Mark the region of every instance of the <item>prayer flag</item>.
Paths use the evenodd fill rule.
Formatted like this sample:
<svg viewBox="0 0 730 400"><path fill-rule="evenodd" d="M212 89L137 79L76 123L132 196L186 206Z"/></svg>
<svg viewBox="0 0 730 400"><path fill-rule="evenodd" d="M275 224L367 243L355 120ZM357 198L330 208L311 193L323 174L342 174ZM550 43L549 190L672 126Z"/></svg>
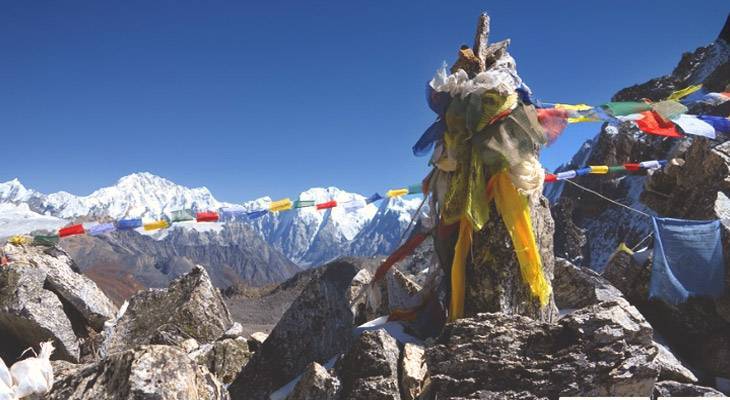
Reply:
<svg viewBox="0 0 730 400"><path fill-rule="evenodd" d="M352 212L362 208L366 207L367 203L366 203L365 199L358 199L347 202L341 204L344 208L346 212Z"/></svg>
<svg viewBox="0 0 730 400"><path fill-rule="evenodd" d="M190 221L195 220L195 218L193 210L187 209L183 209L185 210L177 210L172 212L171 215L170 221L174 223L175 222L179 222Z"/></svg>
<svg viewBox="0 0 730 400"><path fill-rule="evenodd" d="M652 109L651 104L643 102L608 102L601 106L609 113L614 116L623 116L631 114L640 113L651 110Z"/></svg>
<svg viewBox="0 0 730 400"><path fill-rule="evenodd" d="M376 193L372 195L365 200L367 204L370 204L376 201L383 199L383 197L378 193Z"/></svg>
<svg viewBox="0 0 730 400"><path fill-rule="evenodd" d="M675 91L671 93L667 99L668 100L679 100L701 89L703 85L699 84L697 85L693 85L680 90Z"/></svg>
<svg viewBox="0 0 730 400"><path fill-rule="evenodd" d="M313 200L298 200L294 201L293 206L295 208L302 208L315 206L315 201Z"/></svg>
<svg viewBox="0 0 730 400"><path fill-rule="evenodd" d="M569 170L571 171L566 171L560 172L556 174L557 179L560 180L575 178L577 174L575 170Z"/></svg>
<svg viewBox="0 0 730 400"><path fill-rule="evenodd" d="M389 190L386 192L386 196L389 197L399 197L405 195L407 195L409 191L406 187L402 189L395 189Z"/></svg>
<svg viewBox="0 0 730 400"><path fill-rule="evenodd" d="M316 207L317 210L327 209L332 208L337 206L337 202L333 200L323 203L317 204Z"/></svg>
<svg viewBox="0 0 730 400"><path fill-rule="evenodd" d="M602 166L590 166L590 173L593 174L607 174L609 171L609 167L605 165L600 165Z"/></svg>
<svg viewBox="0 0 730 400"><path fill-rule="evenodd" d="M639 167L646 169L656 169L661 168L661 163L657 160L652 160L650 161L644 161L639 163Z"/></svg>
<svg viewBox="0 0 730 400"><path fill-rule="evenodd" d="M653 111L642 112L645 117L635 122L637 126L644 132L656 135L678 138L683 136L676 130L676 126L670 121L663 118L657 113Z"/></svg>
<svg viewBox="0 0 730 400"><path fill-rule="evenodd" d="M293 206L292 202L289 198L285 198L277 201L273 201L270 205L269 207L269 211L274 212L290 210Z"/></svg>
<svg viewBox="0 0 730 400"><path fill-rule="evenodd" d="M582 176L587 175L591 172L591 168L589 167L585 167L577 170L576 171L576 175L578 176Z"/></svg>
<svg viewBox="0 0 730 400"><path fill-rule="evenodd" d="M714 140L716 136L715 128L711 125L693 115L682 114L677 117L672 119L673 122L680 127L685 134L697 135L707 137Z"/></svg>
<svg viewBox="0 0 730 400"><path fill-rule="evenodd" d="M138 218L134 218L136 219L124 219L117 221L116 225L116 229L119 230L130 230L138 228L143 226L143 224L142 219Z"/></svg>
<svg viewBox="0 0 730 400"><path fill-rule="evenodd" d="M103 234L112 232L116 230L116 229L113 223L99 223L93 225L86 229L87 233L92 236L97 236Z"/></svg>
<svg viewBox="0 0 730 400"><path fill-rule="evenodd" d="M422 193L422 184L416 184L414 185L410 185L408 188L408 194L418 194Z"/></svg>
<svg viewBox="0 0 730 400"><path fill-rule="evenodd" d="M54 246L58 244L60 239L59 235L34 235L32 243L34 245L50 247Z"/></svg>
<svg viewBox="0 0 730 400"><path fill-rule="evenodd" d="M144 230L147 231L162 229L169 227L169 223L165 220L158 220L143 225Z"/></svg>
<svg viewBox="0 0 730 400"><path fill-rule="evenodd" d="M84 234L85 232L83 225L79 224L75 224L77 225L73 225L62 228L59 230L58 235L60 237L65 237L75 235Z"/></svg>
<svg viewBox="0 0 730 400"><path fill-rule="evenodd" d="M216 212L212 211L208 211L204 212L198 212L196 215L196 221L199 222L216 222L219 220L219 216Z"/></svg>
<svg viewBox="0 0 730 400"><path fill-rule="evenodd" d="M730 133L730 119L718 116L706 115L698 115L697 118L698 118L711 125L712 125L716 132L725 133Z"/></svg>

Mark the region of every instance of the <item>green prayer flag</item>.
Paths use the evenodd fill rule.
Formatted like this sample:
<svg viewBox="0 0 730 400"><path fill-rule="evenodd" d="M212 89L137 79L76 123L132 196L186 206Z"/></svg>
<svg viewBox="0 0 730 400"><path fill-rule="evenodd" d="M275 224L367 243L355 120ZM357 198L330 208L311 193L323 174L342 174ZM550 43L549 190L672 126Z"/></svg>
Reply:
<svg viewBox="0 0 730 400"><path fill-rule="evenodd" d="M33 245L49 247L55 246L59 243L60 237L57 235L34 235L32 243Z"/></svg>
<svg viewBox="0 0 730 400"><path fill-rule="evenodd" d="M315 201L313 200L295 200L293 206L294 208L298 208L309 207L315 206Z"/></svg>
<svg viewBox="0 0 730 400"><path fill-rule="evenodd" d="M171 214L170 222L174 223L175 222L179 222L190 221L195 220L195 216L193 211L189 209L184 209L186 210L181 210L173 211Z"/></svg>
<svg viewBox="0 0 730 400"><path fill-rule="evenodd" d="M422 193L422 184L417 184L415 185L410 185L408 188L408 194L418 194Z"/></svg>
<svg viewBox="0 0 730 400"><path fill-rule="evenodd" d="M614 116L620 116L644 112L652 109L651 104L642 102L610 102L602 105L602 107L608 112Z"/></svg>
<svg viewBox="0 0 730 400"><path fill-rule="evenodd" d="M624 166L611 166L608 168L608 172L611 173L615 173L626 172L626 170Z"/></svg>

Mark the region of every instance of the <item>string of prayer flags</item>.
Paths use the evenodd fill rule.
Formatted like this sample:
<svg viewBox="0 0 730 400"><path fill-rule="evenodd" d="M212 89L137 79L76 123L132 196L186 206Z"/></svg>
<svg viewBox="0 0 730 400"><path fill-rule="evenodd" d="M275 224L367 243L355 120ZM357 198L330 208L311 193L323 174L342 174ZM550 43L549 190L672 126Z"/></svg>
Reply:
<svg viewBox="0 0 730 400"><path fill-rule="evenodd" d="M216 222L219 220L219 216L217 212L211 211L206 211L204 212L198 212L196 215L196 222Z"/></svg>
<svg viewBox="0 0 730 400"><path fill-rule="evenodd" d="M574 170L562 171L555 174L547 173L545 174L544 183L551 183L567 179L571 179L580 176L585 176L591 174L603 174L625 172L635 172L643 169L646 170L656 169L664 167L669 162L666 160L650 160L637 163L627 163L617 166L607 166L603 165L597 166L587 166Z"/></svg>
<svg viewBox="0 0 730 400"><path fill-rule="evenodd" d="M58 244L60 240L60 236L56 234L52 235L34 235L33 238L32 245L42 246L47 247L52 247Z"/></svg>
<svg viewBox="0 0 730 400"><path fill-rule="evenodd" d="M289 198L284 198L286 199L283 199L271 202L270 206L269 207L269 211L274 212L283 211L291 209L293 207L293 203L292 202Z"/></svg>
<svg viewBox="0 0 730 400"><path fill-rule="evenodd" d="M679 100L695 92L696 92L702 88L702 87L703 86L701 84L690 86L689 87L679 90L672 92L667 98L667 100Z"/></svg>
<svg viewBox="0 0 730 400"><path fill-rule="evenodd" d="M193 210L187 209L183 209L185 210L181 210L173 211L170 220L172 222L180 222L191 221L195 220L195 218Z"/></svg>
<svg viewBox="0 0 730 400"><path fill-rule="evenodd" d="M393 189L389 190L386 192L386 196L390 198L403 196L408 194L409 192L408 188L404 188L400 189Z"/></svg>
<svg viewBox="0 0 730 400"><path fill-rule="evenodd" d="M365 200L367 204L370 204L376 201L383 199L383 198L379 193L375 193L369 197Z"/></svg>
<svg viewBox="0 0 730 400"><path fill-rule="evenodd" d="M58 234L59 237L68 237L68 236L84 234L85 230L82 224L76 224L59 229Z"/></svg>
<svg viewBox="0 0 730 400"><path fill-rule="evenodd" d="M103 234L109 233L114 231L117 229L113 223L99 223L92 225L86 228L86 233L92 236L97 236Z"/></svg>
<svg viewBox="0 0 730 400"><path fill-rule="evenodd" d="M333 208L337 206L337 202L333 200L331 201L330 201L322 203L316 205L316 209L319 210Z"/></svg>
<svg viewBox="0 0 730 400"><path fill-rule="evenodd" d="M714 127L696 116L682 114L672 119L672 122L681 128L684 133L694 135L706 137L712 139L716 139L716 132Z"/></svg>
<svg viewBox="0 0 730 400"><path fill-rule="evenodd" d="M315 206L315 201L313 200L295 200L293 204L293 207L298 209L299 208L311 207Z"/></svg>
<svg viewBox="0 0 730 400"><path fill-rule="evenodd" d="M166 220L162 219L164 220L159 220L144 224L143 227L145 231L149 231L168 228L169 224Z"/></svg>
<svg viewBox="0 0 730 400"><path fill-rule="evenodd" d="M637 126L643 131L649 133L661 136L680 138L683 136L676 130L676 125L669 120L665 119L655 111L647 111L642 113L644 117L636 121Z"/></svg>

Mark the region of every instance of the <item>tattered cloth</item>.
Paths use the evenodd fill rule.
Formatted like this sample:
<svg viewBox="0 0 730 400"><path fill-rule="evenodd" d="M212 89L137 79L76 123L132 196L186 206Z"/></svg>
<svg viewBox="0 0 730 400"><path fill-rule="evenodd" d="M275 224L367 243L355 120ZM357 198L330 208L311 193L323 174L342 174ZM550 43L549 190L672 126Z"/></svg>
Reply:
<svg viewBox="0 0 730 400"><path fill-rule="evenodd" d="M724 259L721 241L720 221L694 221L665 218L653 218L655 243L650 288L650 298L659 298L670 304L676 305L684 302L691 296L709 296L714 297L722 295L724 288Z"/></svg>

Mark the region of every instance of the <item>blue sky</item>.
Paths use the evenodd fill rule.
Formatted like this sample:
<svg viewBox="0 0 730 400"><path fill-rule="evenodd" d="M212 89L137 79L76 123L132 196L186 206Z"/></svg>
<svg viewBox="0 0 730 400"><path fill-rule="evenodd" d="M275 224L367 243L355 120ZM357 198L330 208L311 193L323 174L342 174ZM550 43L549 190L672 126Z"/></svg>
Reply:
<svg viewBox="0 0 730 400"><path fill-rule="evenodd" d="M17 177L28 186L44 192L64 190L83 195L135 171L149 171L188 186L208 186L219 200L242 201L265 195L290 197L312 186L334 186L367 194L417 182L427 173L427 159L413 157L410 148L434 118L424 100L424 85L443 61L452 62L461 43L471 43L478 13L485 9L492 17L492 40L512 38L511 53L516 58L520 75L543 101L602 103L619 89L672 71L682 53L711 42L719 32L730 8L727 1L629 1L593 2L423 1L406 2L320 1L205 2L201 1L11 1L0 4L0 135L2 146L0 182ZM551 169L570 157L578 146L599 129L597 124L582 124L570 127L554 145L543 152L543 163Z"/></svg>

